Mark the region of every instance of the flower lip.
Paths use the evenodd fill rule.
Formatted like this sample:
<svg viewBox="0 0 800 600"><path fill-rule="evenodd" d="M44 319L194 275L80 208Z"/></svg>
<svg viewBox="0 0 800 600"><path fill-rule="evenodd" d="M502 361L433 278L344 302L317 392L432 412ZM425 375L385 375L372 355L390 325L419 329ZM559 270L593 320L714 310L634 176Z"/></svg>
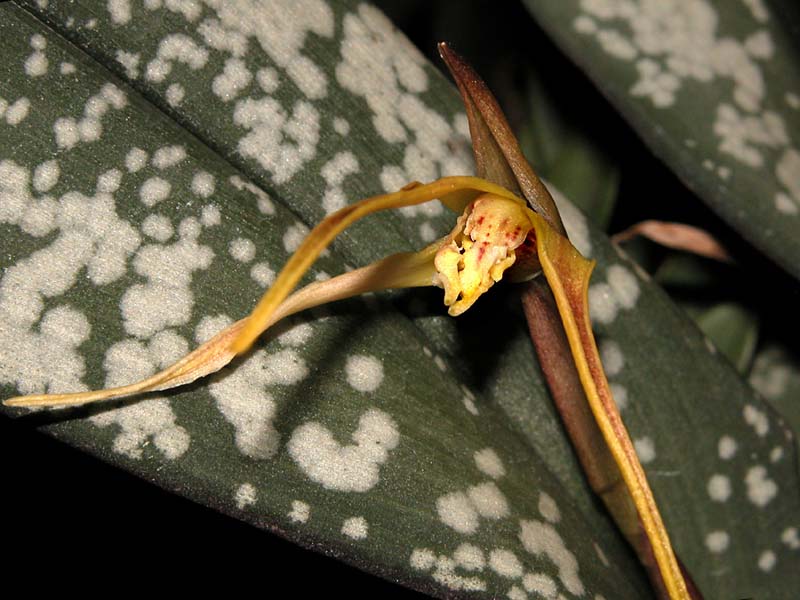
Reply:
<svg viewBox="0 0 800 600"><path fill-rule="evenodd" d="M437 273L434 282L445 289L445 303L449 308L449 315L456 316L465 311L496 282L502 278L504 272L513 265L517 259L516 250L525 244L533 227L528 208L521 202L487 193L480 196L467 206L451 233L445 238L434 260ZM528 255L532 250L527 246L522 253Z"/></svg>

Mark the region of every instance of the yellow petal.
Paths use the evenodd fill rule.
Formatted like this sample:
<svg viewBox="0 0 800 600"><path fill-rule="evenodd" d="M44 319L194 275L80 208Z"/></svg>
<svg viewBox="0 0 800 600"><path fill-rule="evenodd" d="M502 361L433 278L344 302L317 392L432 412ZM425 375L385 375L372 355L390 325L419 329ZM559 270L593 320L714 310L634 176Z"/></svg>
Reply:
<svg viewBox="0 0 800 600"><path fill-rule="evenodd" d="M5 400L3 405L17 407L61 407L74 406L106 400L117 399L152 391L163 390L187 384L220 369L231 361L235 355L229 349L230 341L237 336L244 324L244 320L240 320L218 334L210 340L166 369L142 381L119 387L86 392L55 394L39 394L16 397Z"/></svg>

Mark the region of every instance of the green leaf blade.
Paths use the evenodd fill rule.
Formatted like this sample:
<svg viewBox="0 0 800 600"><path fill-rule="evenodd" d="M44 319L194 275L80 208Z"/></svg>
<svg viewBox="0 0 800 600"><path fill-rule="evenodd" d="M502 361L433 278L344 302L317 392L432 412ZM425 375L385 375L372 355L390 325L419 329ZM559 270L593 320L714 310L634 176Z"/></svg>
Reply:
<svg viewBox="0 0 800 600"><path fill-rule="evenodd" d="M529 10L562 48L583 68L654 151L698 195L745 238L798 278L800 243L796 234L800 212L800 193L796 175L800 159L795 132L800 130L800 64L790 30L783 20L759 4L752 9L743 3L716 5L706 2L680 3L668 12L642 4L629 4L627 10L604 4L573 2L556 5L526 2Z"/></svg>
<svg viewBox="0 0 800 600"><path fill-rule="evenodd" d="M370 570L443 597L455 585L438 566L417 569L410 563L417 548L452 560L463 543L479 547L487 565L494 549L512 551L527 573L544 573L566 591L556 564L545 553L528 553L519 538L523 521L551 524L579 565L578 575L588 592L623 598L646 598L650 592L631 556L589 495L547 397L523 329L502 317L511 298L487 298L486 310L456 321L445 316L438 290L417 301L407 294L392 297L400 307L412 302L413 321L388 304L356 301L312 314L279 337L267 339L251 358L208 382L151 403L125 404L122 409L56 414L50 433L158 484L254 524L327 551ZM225 52L209 59L207 72L174 64L175 80L129 89L95 61L104 56L116 73L124 71L110 61L118 49L134 50L130 42L114 46L122 29L113 25L103 6L86 3L69 30L64 13L63 38L18 12L3 22L2 98L32 100L27 119L4 129L2 161L15 161L29 176L28 193L60 200L71 192L97 197L100 176L116 169L122 174L114 195L116 215L138 233L139 246L127 253L117 235L124 274L113 280L92 279L115 265L82 266L73 281L47 290L21 334L41 336L30 347L44 349L45 333L70 361L46 353L9 376L8 370L22 347L3 347L3 398L49 374L52 386L101 386L121 372L151 367L183 345L192 346L222 320L244 315L289 254L300 224L310 225L326 210L322 200L332 187L321 173L333 156L348 150L358 157L360 172L346 176L340 186L346 199L356 199L410 179L428 179L455 167L446 140L463 143L456 92L431 74L425 91L402 90L401 99L414 109L423 101L430 110L410 111L441 133L432 139L408 117L405 141L390 142L379 133L368 101L336 83L346 22L373 20L374 34L387 34L389 24L351 4L334 10L334 37L308 43L327 45L331 55L313 54L330 83L329 97L315 100L322 124L315 154L293 178L281 183L255 159L238 156L238 141L249 132L232 127L236 102L268 95L253 85L230 105L214 98L213 79L224 71ZM768 434L762 437L743 419L745 406L764 409L728 367L719 367L694 329L655 288L642 280L638 310L618 310L619 318L605 326L617 339L626 362L615 381L627 388L635 437L651 436L658 458L652 468L665 473L680 470L691 483L674 487L681 477L659 474L654 484L684 553L691 547L691 570L712 594L754 589L793 589L792 550L780 537L797 522L796 474L787 471L795 456L776 418L767 412ZM378 469L378 483L366 492L332 490L313 480L289 452L289 440L306 423L319 423L341 446L352 445L361 418L373 408L390 416L401 439ZM420 246L431 228L448 228L451 218L443 212L377 216L342 238L309 278L331 275L387 253ZM496 519L479 515L476 533L461 533L441 520L436 501L493 482L506 499L510 515ZM86 104L110 79L126 93L127 106L103 113L101 139L60 150L52 127L58 117L82 120ZM6 221L2 243L3 286L31 280L11 273L59 239L62 224L40 237ZM152 32L140 53L140 70L156 56L161 39L171 33L196 30L197 23L164 9L152 14L135 7ZM781 490L753 518L744 477L761 463ZM601 236L573 214L577 235L602 264L598 282L609 282L609 269L620 261ZM716 456L714 435L704 441L702 462L680 453L700 430L733 437L738 445L735 467ZM377 389L366 393L348 382L348 358L369 357L381 363L383 377ZM486 565L481 572L456 567L456 576L484 578L488 596L524 586L523 577L508 578ZM36 32L47 38L48 79L26 77L23 70ZM135 312L124 300L132 288L159 284L180 288ZM708 499L708 479L715 473L728 476L737 495L721 507ZM57 182L45 192L33 185L35 169L55 156L61 172ZM156 176L170 183L170 194L149 207L142 199L143 184ZM497 480L480 468L474 454L488 448L495 451L506 473ZM161 148L183 145L187 158L162 170L152 161ZM306 94L287 82L278 98L287 115ZM63 276L75 255L66 246L47 263L51 273ZM708 552L705 536L723 528L730 538L726 552ZM184 85L186 105L170 112L165 101L171 83ZM168 322L168 315L186 314L183 306L169 305L189 288L192 305L184 322ZM561 520L550 523L540 505L543 491L557 503ZM655 434L684 415L685 439ZM11 305L29 308L29 287L15 287ZM761 571L757 561L768 550L777 557L771 572ZM193 185L201 171L213 176L214 192L207 198L203 178ZM763 455L779 445L784 457L773 466ZM183 237L189 262L173 264ZM337 115L351 124L347 136L336 132ZM171 268L165 282L152 277L153 267ZM424 146L435 156L433 168L417 155ZM652 394L651 369L665 382ZM612 567L606 569L594 546L595 540ZM135 153L136 147L148 153L142 169ZM285 80L285 69L260 55ZM417 554L414 565L428 565L428 554ZM61 74L61 63L72 63L76 72ZM109 175L102 185L111 190L117 175ZM84 314L54 312L67 305ZM144 196L158 199L158 185Z"/></svg>
<svg viewBox="0 0 800 600"><path fill-rule="evenodd" d="M207 505L416 588L438 595L464 589L479 597L506 593L515 585L539 585L642 598L640 574L609 527L597 547L630 574L622 585L591 544L584 544L587 531L603 530L565 500L569 495L525 443L507 430L503 415L472 394L480 416L472 414L465 403L467 390L442 356L434 355L417 327L389 306L356 300L283 327L247 357L210 380L172 394L57 414L45 430L118 466ZM48 35L46 46L53 94L36 97L29 119L19 124L1 162L14 175L5 193L23 208L9 225L22 233L23 245L3 267L7 302L31 311L34 319L11 318L7 351L14 352L14 341L38 359L11 369L23 360L3 360L3 397L30 388L100 387L150 371L248 311L272 271L287 259L302 223L286 206L292 203L291 186L278 188L270 198L225 159L61 37ZM26 13L6 6L3 36L7 57L3 81L14 81L18 92L31 94L43 80L23 80L22 67L32 37L48 31ZM110 80L125 99L118 108L104 107L100 136L60 145L53 125L58 118L73 119L79 136L81 120ZM36 236L30 216L44 195L35 172L55 153L60 175L48 192L54 216L47 236ZM398 235L388 227L373 234L376 245L344 240L351 256L378 254L381 239ZM337 252L319 262L309 278L343 271L348 263ZM542 547L526 533L531 527L546 532L555 545ZM56 66L68 61L76 68L65 81ZM61 272L62 284L48 288L46 278ZM393 219L396 229L410 228L405 217ZM303 190L309 204L322 195ZM118 263L94 265L119 254ZM57 356L43 352L49 342Z"/></svg>

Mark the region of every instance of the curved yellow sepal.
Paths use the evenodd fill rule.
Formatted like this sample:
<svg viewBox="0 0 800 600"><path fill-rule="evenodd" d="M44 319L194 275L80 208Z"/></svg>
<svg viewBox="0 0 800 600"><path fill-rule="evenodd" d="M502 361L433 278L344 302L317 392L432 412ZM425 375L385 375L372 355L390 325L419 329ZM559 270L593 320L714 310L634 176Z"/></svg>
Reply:
<svg viewBox="0 0 800 600"><path fill-rule="evenodd" d="M652 546L656 561L666 589L671 599L689 600L690 596L654 498L608 385L592 330L588 307L588 284L595 262L585 259L565 237L554 230L542 217L531 211L531 219L535 229L538 254L545 276L554 295L578 373L593 415L620 471Z"/></svg>

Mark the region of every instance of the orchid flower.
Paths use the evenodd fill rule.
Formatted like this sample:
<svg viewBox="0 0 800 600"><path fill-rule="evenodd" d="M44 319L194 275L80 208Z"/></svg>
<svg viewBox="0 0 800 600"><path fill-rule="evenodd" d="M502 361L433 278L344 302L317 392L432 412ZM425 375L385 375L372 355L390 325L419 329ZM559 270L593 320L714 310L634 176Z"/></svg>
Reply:
<svg viewBox="0 0 800 600"><path fill-rule="evenodd" d="M250 315L230 326L168 368L140 382L105 390L74 393L33 395L11 398L3 403L8 406L47 407L78 405L182 386L219 370L239 354L245 352L260 335L283 318L312 307L361 294L393 288L436 286L444 288L444 303L453 317L464 313L507 272L517 281L536 276L529 259L535 255L556 296L581 377L590 395L606 403L613 402L606 388L597 389L595 378L602 370L593 340L581 339L590 329L587 311L577 312L574 305L585 306L589 277L595 262L583 258L569 240L513 193L493 183L474 177L447 177L428 184L413 183L394 193L369 198L335 212L316 226L307 236ZM453 231L416 253L395 254L361 268L321 282L312 283L295 292L291 292L316 259L339 233L361 218L377 211L420 204L438 198L449 208L460 212ZM653 530L664 530L651 496L646 514L653 521ZM640 486L644 478L643 473L632 472L628 476ZM611 429L623 426L619 421L606 426ZM586 346L594 349L594 353L586 357ZM583 314L583 324L575 319L576 314Z"/></svg>
<svg viewBox="0 0 800 600"><path fill-rule="evenodd" d="M295 313L327 303L370 292L392 289L427 286L444 287L444 302L453 316L463 313L517 262L517 254L524 256L535 253L536 228L547 227L545 221L510 191L485 180L473 177L447 177L425 185L414 182L397 192L368 198L331 214L309 233L250 315L236 322L166 369L140 382L105 390L74 393L29 395L5 400L6 406L73 406L182 386L221 369L236 356L246 351L259 336L277 322ZM361 218L378 211L420 204L438 198L449 208L460 213L453 231L418 252L395 254L358 269L321 282L312 283L293 293L293 289L319 256L341 232ZM535 272L516 272L515 279L533 277Z"/></svg>
<svg viewBox="0 0 800 600"><path fill-rule="evenodd" d="M446 177L427 184L413 182L398 191L361 200L328 216L309 233L252 312L168 368L144 380L116 388L79 393L28 395L5 400L6 406L49 407L78 405L178 387L220 370L239 354L245 353L262 333L284 318L309 308L369 292L409 287L436 286L444 289L444 303L453 317L463 313L504 276L513 281L526 281L542 272L555 300L557 316L566 338L595 429L598 442L587 446L600 449L611 458L599 469L610 485L596 485L592 472L586 473L640 556L663 598L690 598L687 585L638 459L610 392L591 328L588 310L588 283L595 263L581 256L566 236L552 197L521 155L502 113L480 78L456 55L443 44L439 50L456 78L467 108L479 177ZM379 211L416 205L438 199L458 216L451 232L416 253L394 254L369 265L293 291L305 273L339 233L362 218ZM525 306L541 303L543 297L535 298ZM545 310L542 321L553 320ZM545 372L559 371L548 366L543 364ZM603 463L605 454L595 462Z"/></svg>

